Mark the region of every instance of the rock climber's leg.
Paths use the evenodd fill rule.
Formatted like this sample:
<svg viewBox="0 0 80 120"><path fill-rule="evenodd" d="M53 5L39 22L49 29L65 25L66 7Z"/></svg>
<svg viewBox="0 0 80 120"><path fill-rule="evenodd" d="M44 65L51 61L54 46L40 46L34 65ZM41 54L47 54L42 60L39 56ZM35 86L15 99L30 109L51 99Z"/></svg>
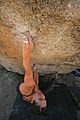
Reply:
<svg viewBox="0 0 80 120"><path fill-rule="evenodd" d="M35 86L35 82L34 82L32 70L31 65L31 53L33 49L34 45L33 47L33 43L32 38L29 32L27 32L25 36L23 37L25 37L23 43L23 65L25 70L25 74L24 81L20 86L19 88L22 95L23 95L27 96L31 94ZM30 96L27 98L31 99L32 96Z"/></svg>

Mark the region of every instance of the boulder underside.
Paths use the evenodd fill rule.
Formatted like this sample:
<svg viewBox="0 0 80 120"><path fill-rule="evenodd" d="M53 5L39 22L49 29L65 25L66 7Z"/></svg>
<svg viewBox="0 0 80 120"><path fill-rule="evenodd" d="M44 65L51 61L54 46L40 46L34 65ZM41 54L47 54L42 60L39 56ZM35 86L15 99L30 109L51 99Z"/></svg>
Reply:
<svg viewBox="0 0 80 120"><path fill-rule="evenodd" d="M0 64L2 65L9 70L20 73L23 73L22 56L22 47L23 35L24 35L26 31L30 31L31 34L35 43L35 47L32 54L32 63L38 63L39 65L39 72L43 73L47 73L55 71L62 73L68 72L80 67L80 0L29 0L4 0L0 0Z"/></svg>

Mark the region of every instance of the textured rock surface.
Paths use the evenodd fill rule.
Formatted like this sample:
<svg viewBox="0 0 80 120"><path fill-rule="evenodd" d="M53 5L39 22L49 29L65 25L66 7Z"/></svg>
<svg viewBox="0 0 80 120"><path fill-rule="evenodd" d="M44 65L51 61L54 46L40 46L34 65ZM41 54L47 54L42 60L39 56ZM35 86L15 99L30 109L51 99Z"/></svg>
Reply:
<svg viewBox="0 0 80 120"><path fill-rule="evenodd" d="M35 48L32 55L32 59L33 63L44 64L50 65L49 67L47 66L43 66L44 67L44 72L54 71L63 72L67 72L79 67L80 67L80 0L0 0L0 63L8 69L13 71L16 72L22 73L23 69L22 62L22 37L25 32L26 31L30 31L34 39L35 44ZM41 65L40 67L40 71L43 70L42 66Z"/></svg>

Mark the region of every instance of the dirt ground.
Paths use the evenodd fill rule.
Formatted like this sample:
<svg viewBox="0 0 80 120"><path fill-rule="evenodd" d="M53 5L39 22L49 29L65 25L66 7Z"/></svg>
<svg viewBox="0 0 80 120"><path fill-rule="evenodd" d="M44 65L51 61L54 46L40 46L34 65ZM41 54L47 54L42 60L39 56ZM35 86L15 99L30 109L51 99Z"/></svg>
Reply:
<svg viewBox="0 0 80 120"><path fill-rule="evenodd" d="M52 73L48 75L41 76L39 77L40 81L39 86L40 84L40 88L44 93L46 97L48 105L46 110L44 112L40 113L39 113L38 109L36 109L35 110L34 105L31 105L23 101L18 89L19 85L23 80L23 78L24 76L17 73L14 73L7 70L1 66L0 67L0 120L54 120L52 119L59 120L80 120L79 116L79 112L80 90L80 75L78 72L74 71L70 73L65 74L53 75Z"/></svg>

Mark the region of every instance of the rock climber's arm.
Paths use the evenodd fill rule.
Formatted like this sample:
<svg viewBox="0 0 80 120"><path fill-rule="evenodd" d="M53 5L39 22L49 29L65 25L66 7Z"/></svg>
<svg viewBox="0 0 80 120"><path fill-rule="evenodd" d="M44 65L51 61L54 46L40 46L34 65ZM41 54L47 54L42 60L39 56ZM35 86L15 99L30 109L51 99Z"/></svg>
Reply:
<svg viewBox="0 0 80 120"><path fill-rule="evenodd" d="M31 61L30 57L28 58L27 56L27 60L24 56L23 59L23 64L25 71L25 80L33 80L33 74L31 66Z"/></svg>
<svg viewBox="0 0 80 120"><path fill-rule="evenodd" d="M28 80L33 80L33 74L31 66L31 55L33 48L34 45L33 44L31 35L28 33L27 33L24 39L23 44L23 64L25 71L25 78L23 79L30 81ZM27 36L27 34L28 34L28 35Z"/></svg>

